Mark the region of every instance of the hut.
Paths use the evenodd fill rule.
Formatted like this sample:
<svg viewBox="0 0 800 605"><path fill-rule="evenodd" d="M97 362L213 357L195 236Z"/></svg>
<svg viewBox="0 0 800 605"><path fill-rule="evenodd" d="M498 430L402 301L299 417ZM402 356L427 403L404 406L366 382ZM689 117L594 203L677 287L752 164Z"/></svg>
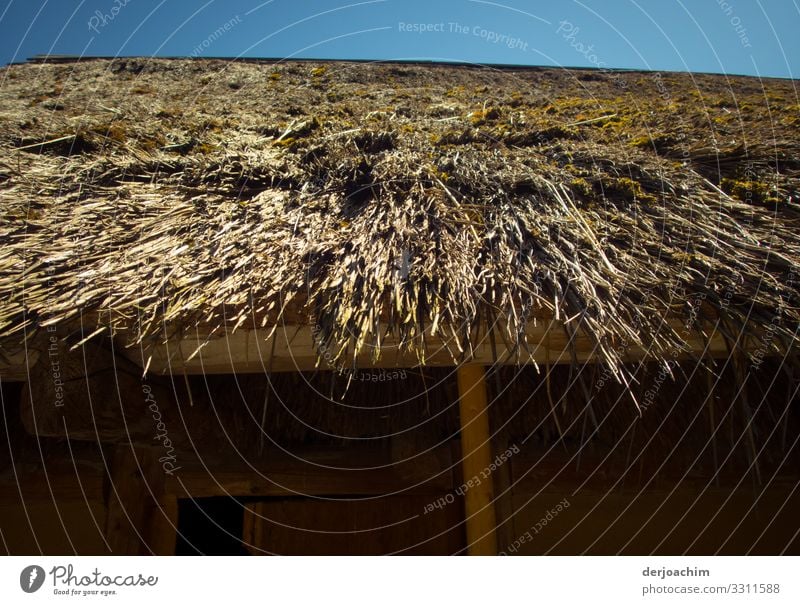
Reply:
<svg viewBox="0 0 800 605"><path fill-rule="evenodd" d="M45 57L4 67L0 79L0 382L6 447L0 448L0 545L10 554L772 554L800 552L797 369L800 240L798 106L794 82L714 75L404 63Z"/></svg>

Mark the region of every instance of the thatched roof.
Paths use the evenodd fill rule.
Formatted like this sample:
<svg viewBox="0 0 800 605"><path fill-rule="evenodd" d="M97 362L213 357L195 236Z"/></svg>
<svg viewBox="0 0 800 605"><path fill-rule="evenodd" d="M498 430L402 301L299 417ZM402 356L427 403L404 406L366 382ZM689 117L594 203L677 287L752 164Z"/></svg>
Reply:
<svg viewBox="0 0 800 605"><path fill-rule="evenodd" d="M628 344L645 345L654 359L665 359L685 346L687 331L674 328L676 320L691 329L722 330L735 341L743 327L763 341L769 354L788 348L797 337L800 291L795 271L800 259L798 102L792 81L628 72L503 69L439 65L124 59L7 66L1 73L0 147L0 336L9 344L45 324L80 326L86 335L110 328L130 342L164 338L199 325L206 331L311 323L325 349L346 356L391 331L422 356L424 333L444 332L455 357L468 350L476 326L497 322L507 343L518 345L529 322L556 319L597 339L600 358L616 366Z"/></svg>

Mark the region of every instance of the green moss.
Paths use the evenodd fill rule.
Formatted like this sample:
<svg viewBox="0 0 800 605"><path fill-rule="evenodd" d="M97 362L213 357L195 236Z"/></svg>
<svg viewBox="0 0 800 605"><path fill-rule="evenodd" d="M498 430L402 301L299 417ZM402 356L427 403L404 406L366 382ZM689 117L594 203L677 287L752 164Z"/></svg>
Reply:
<svg viewBox="0 0 800 605"><path fill-rule="evenodd" d="M514 107L518 107L523 104L524 100L522 93L518 91L514 91L511 95L508 102L509 106Z"/></svg>
<svg viewBox="0 0 800 605"><path fill-rule="evenodd" d="M208 131L215 132L220 132L224 129L224 124L220 119L213 117L201 119L192 130L199 135Z"/></svg>
<svg viewBox="0 0 800 605"><path fill-rule="evenodd" d="M196 145L193 149L196 153L203 154L203 155L212 153L218 149L219 146L208 143L201 143Z"/></svg>
<svg viewBox="0 0 800 605"><path fill-rule="evenodd" d="M645 192L639 182L626 177L620 177L612 180L603 182L603 188L607 197L617 197L626 201L638 201L652 202L657 201L655 197Z"/></svg>
<svg viewBox="0 0 800 605"><path fill-rule="evenodd" d="M451 179L451 175L445 171L441 170L435 166L426 166L428 174L431 179L437 179L445 183L447 183Z"/></svg>
<svg viewBox="0 0 800 605"><path fill-rule="evenodd" d="M322 126L319 120L316 116L312 118L298 123L294 123L291 128L283 132L283 137L273 142L273 146L288 148L292 148L296 147L300 139L305 137Z"/></svg>
<svg viewBox="0 0 800 605"><path fill-rule="evenodd" d="M303 137L318 129L321 125L320 121L316 116L306 120L295 126L291 129L290 135L294 137Z"/></svg>
<svg viewBox="0 0 800 605"><path fill-rule="evenodd" d="M723 178L720 184L721 188L727 193L733 197L745 203L768 204L778 204L782 201L774 187L766 183L760 181L746 180L740 180L728 178Z"/></svg>
<svg viewBox="0 0 800 605"><path fill-rule="evenodd" d="M688 264L696 259L696 255L690 253L682 252L678 252L676 251L671 254L672 259L682 264Z"/></svg>
<svg viewBox="0 0 800 605"><path fill-rule="evenodd" d="M490 132L490 136L496 139L502 140L506 138L513 133L513 127L508 124L502 123L493 127Z"/></svg>
<svg viewBox="0 0 800 605"><path fill-rule="evenodd" d="M618 130L621 128L626 128L630 126L631 122L630 117L618 115L610 115L601 119L597 119L590 123L590 125L604 129L609 129Z"/></svg>
<svg viewBox="0 0 800 605"><path fill-rule="evenodd" d="M168 119L180 117L184 114L184 110L182 107L175 105L171 105L169 106L165 106L158 110L155 115L159 118L166 118Z"/></svg>
<svg viewBox="0 0 800 605"><path fill-rule="evenodd" d="M470 129L466 129L462 130L451 130L438 134L435 133L430 135L430 141L432 144L440 147L452 145L462 145L469 144L477 140L477 135Z"/></svg>
<svg viewBox="0 0 800 605"><path fill-rule="evenodd" d="M293 146L297 142L296 138L292 137L287 137L282 139L274 141L273 145L278 147L289 148Z"/></svg>
<svg viewBox="0 0 800 605"><path fill-rule="evenodd" d="M133 88L131 92L134 94L144 95L153 93L157 91L153 87L148 84L143 84L145 85L140 85Z"/></svg>
<svg viewBox="0 0 800 605"><path fill-rule="evenodd" d="M128 128L122 122L113 122L109 123L102 123L92 127L88 130L103 138L107 143L109 141L121 144L125 143L128 138Z"/></svg>
<svg viewBox="0 0 800 605"><path fill-rule="evenodd" d="M476 126L482 125L489 121L495 120L500 117L500 111L493 107L487 107L473 112L468 116L472 124Z"/></svg>
<svg viewBox="0 0 800 605"><path fill-rule="evenodd" d="M676 143L676 139L671 135L663 133L655 133L651 135L645 135L633 138L629 141L629 145L636 148L648 150L654 150L658 153L663 153L671 148Z"/></svg>
<svg viewBox="0 0 800 605"><path fill-rule="evenodd" d="M593 189L591 184L585 179L580 177L574 179L570 182L570 186L572 190L584 196L589 197L593 196Z"/></svg>
<svg viewBox="0 0 800 605"><path fill-rule="evenodd" d="M162 133L156 133L155 135L144 137L137 141L140 147L146 151L150 151L151 152L158 148L162 147L166 145L166 140Z"/></svg>

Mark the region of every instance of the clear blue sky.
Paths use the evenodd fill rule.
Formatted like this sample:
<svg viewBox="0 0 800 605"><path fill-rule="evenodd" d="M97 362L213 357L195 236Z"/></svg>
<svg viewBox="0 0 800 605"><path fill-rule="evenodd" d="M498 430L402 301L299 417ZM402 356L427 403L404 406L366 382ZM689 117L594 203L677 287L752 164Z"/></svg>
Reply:
<svg viewBox="0 0 800 605"><path fill-rule="evenodd" d="M0 18L0 65L44 53L99 55L222 56L384 59L422 59L490 63L610 67L798 77L800 65L800 0L417 0L358 0L354 2L330 0L2 0ZM412 24L419 24L431 31L413 31Z"/></svg>

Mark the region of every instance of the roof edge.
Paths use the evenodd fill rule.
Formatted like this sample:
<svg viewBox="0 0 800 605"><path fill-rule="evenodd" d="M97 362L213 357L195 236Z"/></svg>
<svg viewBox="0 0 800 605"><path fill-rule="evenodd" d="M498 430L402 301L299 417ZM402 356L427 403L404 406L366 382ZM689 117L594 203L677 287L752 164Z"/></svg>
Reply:
<svg viewBox="0 0 800 605"><path fill-rule="evenodd" d="M571 71L630 74L651 74L655 73L700 76L711 76L745 78L762 81L767 80L794 81L794 78L777 76L757 76L746 74L665 70L649 70L633 68L607 68L609 67L539 65L504 63L479 63L463 61L444 61L417 59L374 59L305 58L205 56L201 57L185 56L144 56L140 55L104 56L93 56L62 54L38 54L21 61L11 62L6 65L45 64L61 64L94 61L104 61L133 59L146 60L164 60L219 61L233 63L275 64L290 63L337 63L399 65L437 67L462 67L480 69L539 72L544 71Z"/></svg>

